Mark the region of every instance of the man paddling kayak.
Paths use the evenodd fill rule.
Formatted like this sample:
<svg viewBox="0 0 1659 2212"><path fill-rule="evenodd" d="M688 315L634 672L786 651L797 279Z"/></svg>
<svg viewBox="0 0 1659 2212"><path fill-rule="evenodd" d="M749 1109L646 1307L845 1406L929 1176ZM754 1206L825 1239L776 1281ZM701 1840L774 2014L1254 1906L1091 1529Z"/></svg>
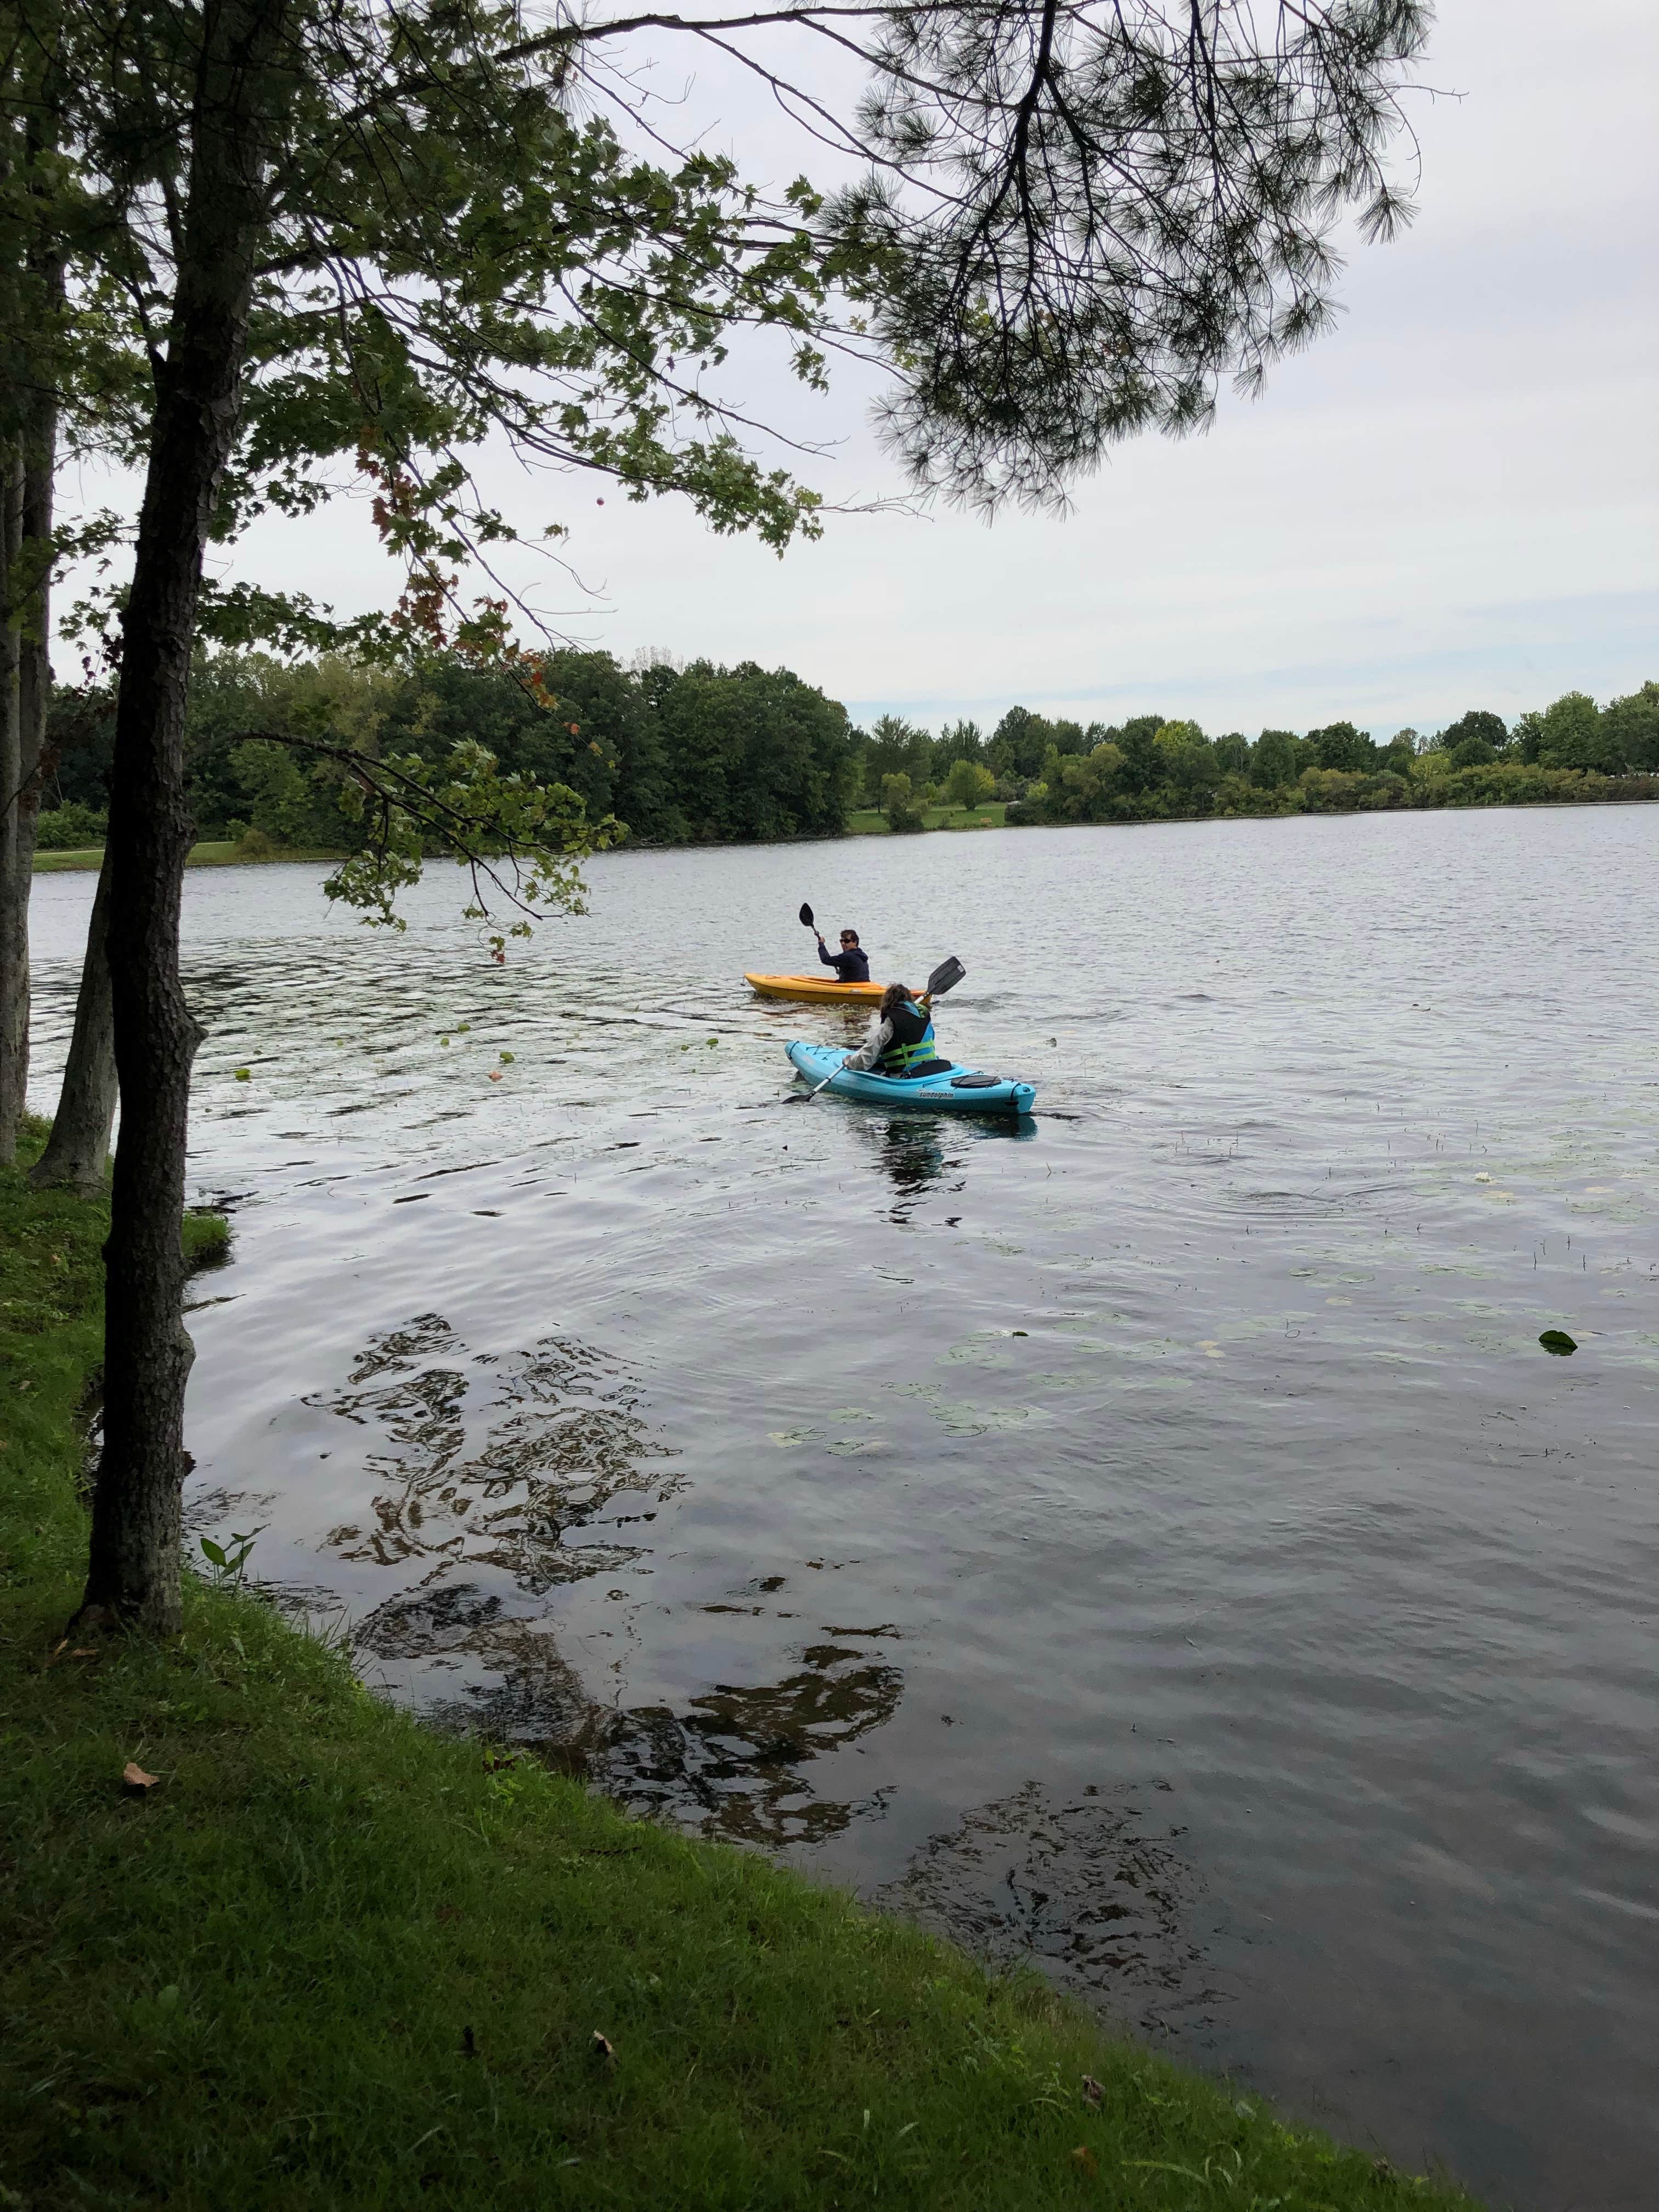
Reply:
<svg viewBox="0 0 1659 2212"><path fill-rule="evenodd" d="M953 1064L938 1058L930 1013L931 998L925 994L915 998L903 983L891 983L884 989L878 1012L872 1016L865 1042L842 1064L846 1073L869 1072L901 1079L925 1078L947 1070Z"/></svg>
<svg viewBox="0 0 1659 2212"><path fill-rule="evenodd" d="M840 933L840 952L830 953L821 933L816 933L820 963L835 968L839 979L844 982L866 982L870 980L868 956L862 951L856 930L844 929Z"/></svg>

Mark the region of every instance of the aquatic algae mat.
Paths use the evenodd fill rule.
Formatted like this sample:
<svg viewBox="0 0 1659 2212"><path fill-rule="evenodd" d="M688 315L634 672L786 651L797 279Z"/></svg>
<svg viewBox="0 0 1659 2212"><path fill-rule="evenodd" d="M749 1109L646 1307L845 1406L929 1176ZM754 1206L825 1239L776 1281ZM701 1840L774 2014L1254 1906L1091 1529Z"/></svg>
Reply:
<svg viewBox="0 0 1659 2212"><path fill-rule="evenodd" d="M29 1190L0 1170L0 1819L6 1865L0 1916L0 2203L8 2207L483 2205L794 2206L1306 2208L1467 2204L1469 2200L1279 2123L1261 2106L1102 2035L1031 1978L992 1976L923 1935L741 1852L629 1820L534 1762L434 1734L368 1696L335 1650L236 1590L191 1583L185 1637L172 1649L64 1638L85 1540L76 1409L96 1357L101 1205Z"/></svg>

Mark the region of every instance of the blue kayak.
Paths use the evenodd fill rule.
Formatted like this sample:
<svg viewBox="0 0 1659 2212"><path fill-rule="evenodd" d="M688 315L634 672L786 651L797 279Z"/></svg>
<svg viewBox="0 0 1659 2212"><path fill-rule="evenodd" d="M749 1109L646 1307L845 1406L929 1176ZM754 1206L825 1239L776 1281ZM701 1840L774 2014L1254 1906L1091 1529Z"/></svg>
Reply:
<svg viewBox="0 0 1659 2212"><path fill-rule="evenodd" d="M842 1064L849 1055L849 1050L795 1041L786 1048L796 1069L812 1084L823 1084L827 1077L830 1091L876 1103L938 1110L1023 1115L1032 1112L1036 1086L989 1076L963 1065L951 1063L934 1075L903 1079L863 1072L842 1072Z"/></svg>

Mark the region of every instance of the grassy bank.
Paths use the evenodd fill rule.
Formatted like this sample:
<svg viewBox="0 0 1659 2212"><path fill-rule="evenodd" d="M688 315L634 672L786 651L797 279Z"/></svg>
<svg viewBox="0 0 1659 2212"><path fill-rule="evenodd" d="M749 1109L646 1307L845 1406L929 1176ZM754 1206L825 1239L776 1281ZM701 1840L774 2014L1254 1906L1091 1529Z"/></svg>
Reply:
<svg viewBox="0 0 1659 2212"><path fill-rule="evenodd" d="M336 861L342 856L338 852L281 848L251 853L234 842L204 842L192 847L186 863L192 867L276 863ZM975 809L934 807L926 811L925 823L927 829L969 830L1002 827L1005 808L1000 801ZM88 848L72 850L37 852L34 861L35 873L76 870L96 871L102 863L102 848ZM848 816L847 835L890 835L884 814L878 810L859 810ZM661 851L671 848L638 848Z"/></svg>
<svg viewBox="0 0 1659 2212"><path fill-rule="evenodd" d="M248 851L234 841L207 842L194 844L187 857L187 866L239 866L282 862L333 860L341 856L335 852L276 848L264 851ZM75 870L96 870L102 865L102 848L88 848L72 850L37 852L33 864L36 873Z"/></svg>
<svg viewBox="0 0 1659 2212"><path fill-rule="evenodd" d="M1278 2123L1258 2105L1103 2038L1036 1984L992 1981L958 1955L748 1856L625 1820L564 1778L427 1730L368 1696L339 1657L251 1598L194 1583L176 1648L64 1642L85 1545L76 1412L97 1358L101 1203L31 1192L17 1170L0 1170L0 2206L218 2208L539 2206L1031 2208L1088 2205L1294 2212L1467 2203ZM122 1790L127 1760L158 1779L141 1796Z"/></svg>
<svg viewBox="0 0 1659 2212"><path fill-rule="evenodd" d="M1004 823L1005 803L993 800L971 808L939 805L923 809L923 826L927 829L962 830L1002 827ZM891 835L884 811L874 808L854 810L848 815L848 833L851 835Z"/></svg>

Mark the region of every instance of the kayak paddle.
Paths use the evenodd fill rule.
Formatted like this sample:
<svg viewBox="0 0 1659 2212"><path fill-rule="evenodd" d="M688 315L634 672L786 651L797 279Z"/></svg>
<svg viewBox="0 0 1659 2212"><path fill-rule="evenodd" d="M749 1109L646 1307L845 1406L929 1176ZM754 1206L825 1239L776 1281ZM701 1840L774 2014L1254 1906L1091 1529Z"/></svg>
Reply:
<svg viewBox="0 0 1659 2212"><path fill-rule="evenodd" d="M965 977L966 971L956 956L950 956L929 974L924 996L930 999L945 994ZM796 1094L784 1100L783 1103L810 1103L832 1081L838 1067L805 1094Z"/></svg>
<svg viewBox="0 0 1659 2212"><path fill-rule="evenodd" d="M802 924L809 927L815 927L815 920L812 909L809 904L803 902L799 909L799 919Z"/></svg>

